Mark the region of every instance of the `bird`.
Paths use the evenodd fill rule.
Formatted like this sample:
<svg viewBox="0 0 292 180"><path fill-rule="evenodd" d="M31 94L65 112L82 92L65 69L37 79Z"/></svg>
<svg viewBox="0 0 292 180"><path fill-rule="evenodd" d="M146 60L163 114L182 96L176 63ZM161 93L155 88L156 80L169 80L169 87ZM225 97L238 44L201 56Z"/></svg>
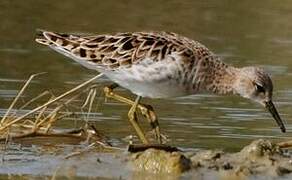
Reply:
<svg viewBox="0 0 292 180"><path fill-rule="evenodd" d="M265 107L270 113L283 133L286 132L285 126L272 100L273 92L273 84L269 74L265 72L263 68L255 66L235 67L222 61L219 56L216 55L204 45L199 42L173 32L156 31L134 32L120 32L108 34L88 35L83 35L53 32L44 30L39 30L36 38L36 42L48 46L54 50L74 60L89 69L95 70L103 74L114 83L104 88L105 96L122 102L130 105L131 107L128 113L129 120L143 144L149 144L149 142L137 121L137 108L145 116L154 130L159 141L161 144L161 136L157 117L152 106L140 103L142 98L165 98L185 96L202 93L212 93L222 95L238 95L256 102ZM116 93L112 90L120 86L130 91L137 96L135 100L131 100Z"/></svg>

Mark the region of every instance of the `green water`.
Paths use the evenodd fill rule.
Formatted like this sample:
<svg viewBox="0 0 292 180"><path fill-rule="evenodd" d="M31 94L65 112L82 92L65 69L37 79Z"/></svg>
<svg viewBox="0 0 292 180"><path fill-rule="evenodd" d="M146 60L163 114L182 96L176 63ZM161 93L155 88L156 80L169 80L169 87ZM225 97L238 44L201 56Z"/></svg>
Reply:
<svg viewBox="0 0 292 180"><path fill-rule="evenodd" d="M160 119L162 132L170 137L170 144L188 148L219 148L231 151L237 150L254 139L261 138L279 139L290 137L292 129L291 125L292 117L291 109L292 98L292 2L287 0L277 1L273 0L261 1L217 1L213 0L201 1L186 0L182 1L168 0L170 1L154 0L143 1L123 0L116 1L112 0L103 1L85 0L65 1L53 0L47 1L25 0L0 0L0 111L2 115L23 84L23 80L27 79L31 73L48 72L34 81L25 94L23 99L28 100L46 89L51 89L55 95L59 94L94 76L96 72L88 70L45 47L39 45L34 42L35 30L39 28L53 31L81 33L94 33L98 34L114 32L156 30L173 31L199 41L208 47L225 61L236 66L258 65L264 67L272 76L274 83L274 100L282 117L286 120L287 134L282 134L268 113L259 105L239 97L229 97L204 94L179 98L155 100L145 99L144 102L153 105ZM117 141L123 144L122 138L134 133L126 119L129 107L114 101L103 104L96 114L92 121L98 128ZM73 120L63 120L62 127L72 127ZM133 97L128 91L118 90L124 95ZM108 84L106 80L102 80L100 86Z"/></svg>

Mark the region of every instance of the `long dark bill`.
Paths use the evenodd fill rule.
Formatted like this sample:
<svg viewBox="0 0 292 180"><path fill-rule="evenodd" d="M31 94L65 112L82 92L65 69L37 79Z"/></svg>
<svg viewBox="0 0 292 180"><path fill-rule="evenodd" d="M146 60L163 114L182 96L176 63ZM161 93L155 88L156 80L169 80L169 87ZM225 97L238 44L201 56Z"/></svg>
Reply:
<svg viewBox="0 0 292 180"><path fill-rule="evenodd" d="M269 101L264 104L266 104L265 108L266 107L269 112L270 112L280 128L283 133L286 132L286 129L283 122L280 117L280 116L277 111L272 101Z"/></svg>

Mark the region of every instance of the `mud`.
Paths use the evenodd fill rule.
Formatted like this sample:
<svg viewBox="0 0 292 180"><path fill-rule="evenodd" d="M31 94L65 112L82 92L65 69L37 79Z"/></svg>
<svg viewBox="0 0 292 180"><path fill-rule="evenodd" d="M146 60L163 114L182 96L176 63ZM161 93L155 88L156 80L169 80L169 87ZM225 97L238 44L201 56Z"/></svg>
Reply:
<svg viewBox="0 0 292 180"><path fill-rule="evenodd" d="M252 178L256 179L267 178L291 178L292 166L292 161L291 156L288 150L283 150L277 145L268 140L259 139L254 141L239 152L235 153L229 153L218 150L187 150L169 151L153 148L145 148L145 150L133 153L122 147L119 148L95 144L91 146L84 141L77 144L73 144L69 136L63 139L59 137L51 139L45 139L45 137L35 137L33 138L26 138L16 143L11 143L4 148L4 144L1 144L2 160L0 170L1 178L14 178L37 179L41 177L58 179L67 178L79 179L88 178L99 178L146 179L175 179L182 178L215 179L247 179Z"/></svg>
<svg viewBox="0 0 292 180"><path fill-rule="evenodd" d="M235 177L239 178L255 176L278 177L287 175L292 172L292 162L291 157L286 151L286 153L275 144L267 140L260 139L253 142L249 145L245 147L238 153L227 153L217 150L204 150L196 152L167 152L159 150L149 149L143 152L135 153L132 158L133 169L139 171L146 171L152 173L167 173L180 174L184 172L202 172L206 174L217 174L224 175L227 177Z"/></svg>

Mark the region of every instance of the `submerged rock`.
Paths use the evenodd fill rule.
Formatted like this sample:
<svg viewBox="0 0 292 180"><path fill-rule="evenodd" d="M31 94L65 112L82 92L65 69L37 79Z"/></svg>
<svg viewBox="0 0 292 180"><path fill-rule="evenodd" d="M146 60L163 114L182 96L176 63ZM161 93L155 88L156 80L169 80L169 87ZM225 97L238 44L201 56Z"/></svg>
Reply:
<svg viewBox="0 0 292 180"><path fill-rule="evenodd" d="M185 157L182 153L176 152L167 152L163 150L159 150L151 148L146 150L143 152L139 152L131 155L132 161L132 167L136 170L141 171L145 171L157 174L158 173L173 173L178 174L190 169L191 165L191 161Z"/></svg>
<svg viewBox="0 0 292 180"><path fill-rule="evenodd" d="M245 159L243 160L248 160L255 161L260 158L265 158L271 156L277 155L281 155L283 154L281 149L275 144L267 140L260 139L254 141L249 145L245 147L238 153L237 152L238 157Z"/></svg>
<svg viewBox="0 0 292 180"><path fill-rule="evenodd" d="M254 141L249 145L245 147L238 153L232 154L229 159L232 163L236 165L236 169L235 173L243 173L247 175L256 175L261 174L271 176L280 176L291 172L292 168L292 164L290 163L291 157L284 155L283 151L275 144L267 140L261 139Z"/></svg>
<svg viewBox="0 0 292 180"><path fill-rule="evenodd" d="M212 173L217 172L218 176L241 178L258 175L268 177L275 177L284 175L292 172L292 161L290 156L285 155L281 149L275 144L267 140L260 139L253 142L249 145L245 147L238 153L224 153L223 151L213 150L204 150L192 153L186 152L168 152L161 150L151 148L141 152L131 154L131 163L133 170L154 173L173 173L180 174L189 170L188 174L197 173L197 172Z"/></svg>

